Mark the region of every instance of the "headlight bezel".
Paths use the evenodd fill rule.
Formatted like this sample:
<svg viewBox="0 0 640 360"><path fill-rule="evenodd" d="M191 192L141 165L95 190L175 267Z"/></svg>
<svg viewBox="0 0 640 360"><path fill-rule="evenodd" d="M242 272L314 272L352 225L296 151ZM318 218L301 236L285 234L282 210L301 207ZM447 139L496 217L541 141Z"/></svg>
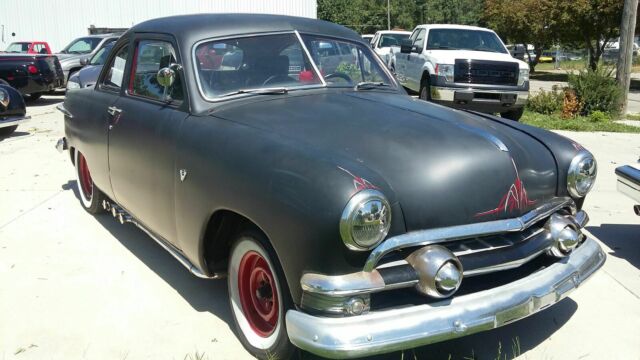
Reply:
<svg viewBox="0 0 640 360"><path fill-rule="evenodd" d="M570 195L575 198L583 198L593 189L597 176L597 162L591 153L585 150L581 150L572 160L569 166L567 174L567 189ZM585 164L594 170L590 176L591 181L586 189L580 189L579 182L581 176L585 176L583 172ZM586 162L592 162L592 167L584 163Z"/></svg>
<svg viewBox="0 0 640 360"><path fill-rule="evenodd" d="M437 63L435 69L436 76L444 77L446 82L453 82L454 80L455 65L453 64L445 64Z"/></svg>
<svg viewBox="0 0 640 360"><path fill-rule="evenodd" d="M519 69L518 79L518 83L517 81L518 86L522 86L527 82L529 81L530 71L530 69L521 69L523 68Z"/></svg>
<svg viewBox="0 0 640 360"><path fill-rule="evenodd" d="M70 78L67 82L66 88L67 90L71 90L80 89L81 87L80 83L71 79ZM71 84L75 84L71 86L70 86Z"/></svg>
<svg viewBox="0 0 640 360"><path fill-rule="evenodd" d="M384 195L380 191L373 189L366 189L357 193L349 200L342 213L339 226L340 234L344 243L350 250L357 251L367 251L372 249L379 245L386 237L390 229L392 216L390 204ZM380 231L375 241L366 243L358 240L354 234L354 225L356 225L358 211L362 209L368 204L373 202L381 205L379 212L386 217L383 223L384 229Z"/></svg>
<svg viewBox="0 0 640 360"><path fill-rule="evenodd" d="M10 103L11 99L10 93L4 89L0 88L0 106L4 109L2 110L7 109Z"/></svg>

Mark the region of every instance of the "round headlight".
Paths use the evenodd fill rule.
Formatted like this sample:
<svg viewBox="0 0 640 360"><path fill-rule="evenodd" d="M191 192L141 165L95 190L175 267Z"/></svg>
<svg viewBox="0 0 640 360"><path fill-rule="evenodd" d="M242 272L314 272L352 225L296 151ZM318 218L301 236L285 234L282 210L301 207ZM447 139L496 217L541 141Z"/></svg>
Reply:
<svg viewBox="0 0 640 360"><path fill-rule="evenodd" d="M0 88L0 105L5 109L7 108L10 102L10 97L9 93L5 90Z"/></svg>
<svg viewBox="0 0 640 360"><path fill-rule="evenodd" d="M67 83L67 90L79 89L81 87L79 83L71 79L69 79L69 80Z"/></svg>
<svg viewBox="0 0 640 360"><path fill-rule="evenodd" d="M368 250L379 244L386 236L389 230L391 222L391 211L389 203L380 191L368 189L359 192L350 199L342 214L340 225L340 233L344 243L350 250L363 251Z"/></svg>
<svg viewBox="0 0 640 360"><path fill-rule="evenodd" d="M593 156L588 151L581 151L575 156L570 165L567 176L567 187L570 194L574 197L584 197L591 189L594 185L597 173L597 163Z"/></svg>

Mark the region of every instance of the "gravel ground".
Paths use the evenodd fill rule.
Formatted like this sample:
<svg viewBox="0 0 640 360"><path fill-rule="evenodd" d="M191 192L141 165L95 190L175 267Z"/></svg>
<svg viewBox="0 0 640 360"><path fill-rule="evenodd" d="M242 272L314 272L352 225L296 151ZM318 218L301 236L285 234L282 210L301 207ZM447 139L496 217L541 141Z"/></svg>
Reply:
<svg viewBox="0 0 640 360"><path fill-rule="evenodd" d="M55 152L54 145L63 132L63 116L53 109L63 96L46 96L29 107L30 121L22 125L13 136L0 140L0 160L3 170L0 175L0 359L188 359L204 352L204 359L240 359L249 357L233 333L225 281L202 280L194 277L141 231L130 225L120 225L108 215L92 217L81 209L75 191L75 177L68 155ZM606 265L590 281L556 306L519 322L499 329L406 352L404 358L430 359L460 359L474 355L476 359L495 359L499 351L511 358L514 338L519 340L517 352L527 359L640 359L640 218L632 214L632 202L615 191L615 166L637 162L640 151L640 134L580 133L562 132L595 153L600 166L599 179L585 206L591 218L588 229L602 244L609 256ZM396 353L383 358L400 359L402 354Z"/></svg>

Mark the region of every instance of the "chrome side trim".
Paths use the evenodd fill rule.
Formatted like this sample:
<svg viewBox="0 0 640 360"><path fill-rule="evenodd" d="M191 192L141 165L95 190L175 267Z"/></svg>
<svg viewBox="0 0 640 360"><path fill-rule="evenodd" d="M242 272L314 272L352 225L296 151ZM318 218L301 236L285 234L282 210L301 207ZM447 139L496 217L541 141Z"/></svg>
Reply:
<svg viewBox="0 0 640 360"><path fill-rule="evenodd" d="M71 119L73 118L73 115L64 107L64 103L62 103L56 106L57 111L58 110L64 114L67 117Z"/></svg>
<svg viewBox="0 0 640 360"><path fill-rule="evenodd" d="M557 303L582 284L605 263L606 257L597 242L589 238L565 259L522 279L499 287L433 303L374 312L357 316L337 318L314 316L295 310L289 310L286 315L286 324L290 341L299 348L321 356L333 358L351 358L367 356L421 346L496 328L524 318Z"/></svg>
<svg viewBox="0 0 640 360"><path fill-rule="evenodd" d="M370 272L374 270L379 260L387 254L391 252L402 248L416 246L423 246L472 237L489 235L506 232L522 231L538 221L550 216L553 213L563 208L570 208L574 215L576 211L576 206L572 199L568 198L559 198L545 204L517 218L508 219L439 228L411 232L386 239L372 251L365 264L363 271Z"/></svg>
<svg viewBox="0 0 640 360"><path fill-rule="evenodd" d="M14 116L16 117L12 117L0 118L0 128L12 126L17 125L30 119L32 118L29 116Z"/></svg>
<svg viewBox="0 0 640 360"><path fill-rule="evenodd" d="M316 273L308 273L303 275L301 279L301 288L306 292L324 294L322 295L336 296L355 295L363 293L369 293L384 290L386 290L384 281L378 270L370 272L359 272L336 276L328 276Z"/></svg>

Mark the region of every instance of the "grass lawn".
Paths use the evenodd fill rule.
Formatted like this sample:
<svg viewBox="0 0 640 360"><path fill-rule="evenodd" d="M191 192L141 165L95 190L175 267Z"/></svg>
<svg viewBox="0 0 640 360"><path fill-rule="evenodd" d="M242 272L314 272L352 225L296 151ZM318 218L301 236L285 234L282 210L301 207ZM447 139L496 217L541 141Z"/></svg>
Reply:
<svg viewBox="0 0 640 360"><path fill-rule="evenodd" d="M530 125L547 129L552 130L589 131L614 132L636 133L640 133L640 127L633 126L612 122L614 121L598 122L591 122L587 117L578 117L574 119L561 119L560 114L544 115L526 110L520 122Z"/></svg>

